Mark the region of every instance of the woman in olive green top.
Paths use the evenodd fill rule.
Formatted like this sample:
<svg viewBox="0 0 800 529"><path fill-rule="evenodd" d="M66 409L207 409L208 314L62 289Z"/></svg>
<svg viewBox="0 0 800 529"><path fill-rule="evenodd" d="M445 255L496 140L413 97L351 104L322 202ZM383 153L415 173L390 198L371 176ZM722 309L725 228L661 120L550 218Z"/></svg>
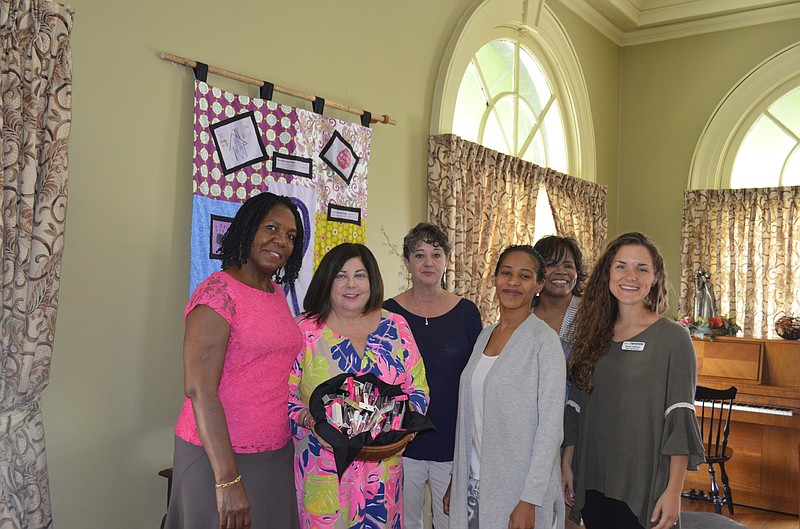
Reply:
<svg viewBox="0 0 800 529"><path fill-rule="evenodd" d="M627 233L613 241L599 260L589 280L583 301L576 317L576 342L568 363L568 376L572 384L565 412L565 434L562 469L565 500L571 508L571 518L577 522L582 517L587 529L667 529L680 525L680 497L685 469L695 469L703 460L703 449L693 405L696 375L696 357L690 337L682 327L663 316L667 308L666 279L662 257L653 243L641 233Z"/></svg>

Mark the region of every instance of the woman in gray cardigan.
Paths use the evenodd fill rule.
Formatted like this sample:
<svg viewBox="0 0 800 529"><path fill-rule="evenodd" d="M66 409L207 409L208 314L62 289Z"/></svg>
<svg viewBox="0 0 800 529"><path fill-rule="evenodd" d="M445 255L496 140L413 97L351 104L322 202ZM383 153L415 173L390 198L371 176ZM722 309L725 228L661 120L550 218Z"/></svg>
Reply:
<svg viewBox="0 0 800 529"><path fill-rule="evenodd" d="M500 306L500 318L498 323L483 330L478 338L470 360L461 376L454 462L450 489L445 498L445 512L449 512L451 529L522 529L562 527L564 518L559 449L562 437L562 423L565 386L565 361L558 335L548 326L531 313L531 301L544 285L544 261L530 245L510 246L501 253L495 272L496 296Z"/></svg>

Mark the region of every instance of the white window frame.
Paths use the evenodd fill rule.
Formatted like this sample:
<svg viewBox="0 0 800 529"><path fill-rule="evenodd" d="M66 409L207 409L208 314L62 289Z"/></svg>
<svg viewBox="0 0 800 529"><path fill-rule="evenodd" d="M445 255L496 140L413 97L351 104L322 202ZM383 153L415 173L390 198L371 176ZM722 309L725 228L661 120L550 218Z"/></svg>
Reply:
<svg viewBox="0 0 800 529"><path fill-rule="evenodd" d="M729 188L732 169L739 148L753 124L771 105L795 87L800 86L800 41L772 55L750 71L727 93L710 117L701 135L695 150L690 168L688 184L688 189L720 189Z"/></svg>
<svg viewBox="0 0 800 529"><path fill-rule="evenodd" d="M554 94L559 102L564 126L568 168L567 174L594 182L596 178L596 162L594 130L586 84L574 49L563 27L543 0L486 0L475 5L462 19L454 32L443 58L434 95L431 129L433 135L451 133L456 101L462 78L470 61L480 48L493 40L502 39L516 40L536 58L547 76Z"/></svg>

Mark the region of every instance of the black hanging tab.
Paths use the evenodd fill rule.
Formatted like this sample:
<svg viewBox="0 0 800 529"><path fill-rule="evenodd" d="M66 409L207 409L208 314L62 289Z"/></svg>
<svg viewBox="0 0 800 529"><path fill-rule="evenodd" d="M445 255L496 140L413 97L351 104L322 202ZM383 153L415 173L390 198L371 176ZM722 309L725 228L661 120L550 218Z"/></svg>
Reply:
<svg viewBox="0 0 800 529"><path fill-rule="evenodd" d="M260 89L260 98L266 100L272 100L274 92L274 84L265 80Z"/></svg>
<svg viewBox="0 0 800 529"><path fill-rule="evenodd" d="M318 114L323 114L324 110L325 103L325 99L320 97L315 97L314 101L312 102L312 106L313 112L317 113Z"/></svg>
<svg viewBox="0 0 800 529"><path fill-rule="evenodd" d="M370 126L371 119L372 115L369 111L364 110L361 116L361 122L362 126L369 128Z"/></svg>
<svg viewBox="0 0 800 529"><path fill-rule="evenodd" d="M202 82L207 82L208 69L208 65L204 63L197 61L196 65L193 69L194 73L195 73L196 79Z"/></svg>

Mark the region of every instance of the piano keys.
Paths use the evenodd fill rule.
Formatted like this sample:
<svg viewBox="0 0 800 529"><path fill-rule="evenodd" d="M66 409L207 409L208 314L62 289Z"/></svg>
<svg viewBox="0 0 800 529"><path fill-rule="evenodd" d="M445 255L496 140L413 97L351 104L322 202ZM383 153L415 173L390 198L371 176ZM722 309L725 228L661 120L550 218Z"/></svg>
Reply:
<svg viewBox="0 0 800 529"><path fill-rule="evenodd" d="M729 445L734 451L733 457L726 465L735 504L794 514L800 513L800 458L797 451L800 446L800 343L786 340L762 340L727 337L718 337L711 341L693 339L698 359L698 385L721 389L734 385L738 388L731 419ZM686 472L685 489L709 490L710 480L705 464L698 472Z"/></svg>
<svg viewBox="0 0 800 529"><path fill-rule="evenodd" d="M760 406L740 404L733 403L732 407L732 411L737 411L751 413L786 416L790 417L794 415L794 410L787 408L768 406ZM695 406L701 406L703 402L699 401L694 401ZM715 405L716 410L722 408L721 402Z"/></svg>

